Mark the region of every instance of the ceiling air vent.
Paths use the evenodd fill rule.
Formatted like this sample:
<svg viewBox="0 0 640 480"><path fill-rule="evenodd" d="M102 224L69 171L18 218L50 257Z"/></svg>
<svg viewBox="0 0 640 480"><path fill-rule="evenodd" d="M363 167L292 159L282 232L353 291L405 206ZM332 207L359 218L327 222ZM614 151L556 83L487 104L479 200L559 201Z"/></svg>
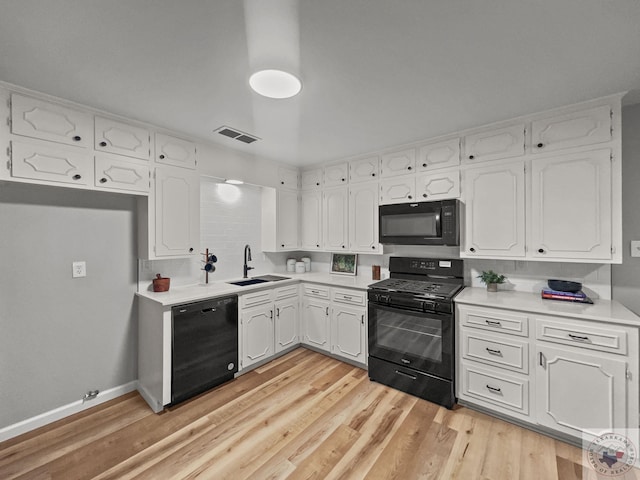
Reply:
<svg viewBox="0 0 640 480"><path fill-rule="evenodd" d="M248 144L252 143L260 139L259 138L229 127L227 126L223 126L213 131L222 135L242 142Z"/></svg>

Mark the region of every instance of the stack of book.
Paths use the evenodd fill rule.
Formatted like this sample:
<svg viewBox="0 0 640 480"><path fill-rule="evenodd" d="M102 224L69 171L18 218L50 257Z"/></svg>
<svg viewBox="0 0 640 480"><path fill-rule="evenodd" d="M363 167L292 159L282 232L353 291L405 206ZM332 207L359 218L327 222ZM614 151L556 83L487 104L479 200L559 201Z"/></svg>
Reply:
<svg viewBox="0 0 640 480"><path fill-rule="evenodd" d="M553 290L548 288L544 288L541 292L542 299L548 299L564 301L578 303L582 303L593 304L593 301L583 292L581 290L577 292L569 292Z"/></svg>

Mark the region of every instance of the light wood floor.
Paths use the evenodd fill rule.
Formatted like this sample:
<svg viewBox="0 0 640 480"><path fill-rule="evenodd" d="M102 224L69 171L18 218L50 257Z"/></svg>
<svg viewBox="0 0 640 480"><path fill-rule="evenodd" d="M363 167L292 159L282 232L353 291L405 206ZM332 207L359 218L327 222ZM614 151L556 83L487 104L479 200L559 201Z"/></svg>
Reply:
<svg viewBox="0 0 640 480"><path fill-rule="evenodd" d="M370 381L365 371L311 351L300 348L229 383L158 415L153 414L138 394L134 392L48 426L0 444L0 478L51 479L180 479L191 478L218 479L465 479L503 479L568 480L595 477L588 467L583 474L580 449L462 407L450 411L428 402Z"/></svg>

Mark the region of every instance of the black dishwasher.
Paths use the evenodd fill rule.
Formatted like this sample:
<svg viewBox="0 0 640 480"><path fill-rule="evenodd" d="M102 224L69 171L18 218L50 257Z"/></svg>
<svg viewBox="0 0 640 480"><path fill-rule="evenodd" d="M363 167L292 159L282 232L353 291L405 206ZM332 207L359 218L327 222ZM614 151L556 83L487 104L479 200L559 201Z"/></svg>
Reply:
<svg viewBox="0 0 640 480"><path fill-rule="evenodd" d="M234 295L172 307L172 359L171 404L176 404L233 378L238 369L238 304L237 295Z"/></svg>

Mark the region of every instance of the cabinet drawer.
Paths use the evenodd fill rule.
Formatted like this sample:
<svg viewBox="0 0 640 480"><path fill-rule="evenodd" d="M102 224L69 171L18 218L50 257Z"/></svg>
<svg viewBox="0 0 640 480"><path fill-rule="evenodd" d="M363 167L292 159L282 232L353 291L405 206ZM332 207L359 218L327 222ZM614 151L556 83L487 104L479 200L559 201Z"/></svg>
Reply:
<svg viewBox="0 0 640 480"><path fill-rule="evenodd" d="M528 344L512 338L504 338L501 336L494 336L490 337L471 329L463 329L462 334L462 343L461 347L463 357L467 359L487 363L496 366L510 369L524 373L528 373Z"/></svg>
<svg viewBox="0 0 640 480"><path fill-rule="evenodd" d="M602 324L597 324L571 319L553 319L542 317L536 317L536 339L594 350L604 351L623 355L627 355L627 337L630 331L621 326L606 327Z"/></svg>
<svg viewBox="0 0 640 480"><path fill-rule="evenodd" d="M332 300L338 302L361 306L365 306L366 302L366 292L359 291L353 290L343 290L334 288L333 291Z"/></svg>
<svg viewBox="0 0 640 480"><path fill-rule="evenodd" d="M240 296L240 304L243 309L268 303L273 301L273 290L264 290L250 293Z"/></svg>
<svg viewBox="0 0 640 480"><path fill-rule="evenodd" d="M498 331L503 333L522 336L528 336L528 317L521 313L499 310L477 307L470 308L463 306L458 306L459 317L462 325L494 331Z"/></svg>
<svg viewBox="0 0 640 480"><path fill-rule="evenodd" d="M292 297L298 295L298 286L296 283L295 285L291 285L283 287L278 288L274 290L274 294L275 300L277 300Z"/></svg>
<svg viewBox="0 0 640 480"><path fill-rule="evenodd" d="M329 292L329 288L327 287L315 285L304 285L304 295L314 297L328 299L330 298Z"/></svg>
<svg viewBox="0 0 640 480"><path fill-rule="evenodd" d="M519 378L486 368L477 368L473 365L462 363L462 390L465 395L486 401L486 402L525 414L529 414L529 381L525 378Z"/></svg>

